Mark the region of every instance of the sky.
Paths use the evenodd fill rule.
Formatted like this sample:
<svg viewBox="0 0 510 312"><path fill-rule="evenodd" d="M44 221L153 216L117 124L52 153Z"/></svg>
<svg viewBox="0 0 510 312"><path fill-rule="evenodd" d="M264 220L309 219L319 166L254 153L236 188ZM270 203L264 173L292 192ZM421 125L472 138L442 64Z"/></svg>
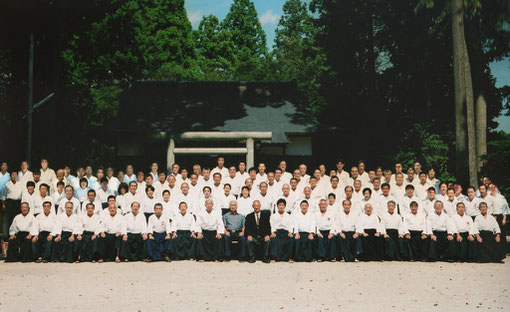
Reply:
<svg viewBox="0 0 510 312"><path fill-rule="evenodd" d="M286 0L252 0L258 13L259 19L266 36L268 48L272 49L275 35L275 31L282 13L282 7ZM213 14L221 20L225 18L233 1L231 0L185 0L185 7L187 11L188 17L191 22L194 29L197 28L202 16ZM501 61L492 63L490 67L495 78L497 87L501 87L506 85L510 85L510 57ZM498 130L502 130L510 134L510 116L502 116L495 119L499 124Z"/></svg>

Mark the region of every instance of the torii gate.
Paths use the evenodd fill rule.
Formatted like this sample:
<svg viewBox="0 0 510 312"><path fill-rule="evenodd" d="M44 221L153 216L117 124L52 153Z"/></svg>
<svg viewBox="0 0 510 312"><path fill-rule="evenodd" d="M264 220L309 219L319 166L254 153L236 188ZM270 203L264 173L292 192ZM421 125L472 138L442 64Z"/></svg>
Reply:
<svg viewBox="0 0 510 312"><path fill-rule="evenodd" d="M175 154L246 154L246 164L248 169L254 166L254 139L264 140L268 140L272 139L272 132L230 132L208 131L199 131L197 132L185 132L178 136L178 140L196 141L219 140L226 140L230 141L235 140L246 140L246 147L175 147L175 140L172 136L169 141L167 152L167 169L170 169L175 162Z"/></svg>

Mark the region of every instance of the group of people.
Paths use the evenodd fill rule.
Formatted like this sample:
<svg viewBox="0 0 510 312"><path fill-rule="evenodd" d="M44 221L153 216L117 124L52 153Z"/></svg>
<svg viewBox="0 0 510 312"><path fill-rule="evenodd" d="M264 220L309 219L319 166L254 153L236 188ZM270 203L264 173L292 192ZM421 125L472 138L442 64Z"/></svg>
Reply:
<svg viewBox="0 0 510 312"><path fill-rule="evenodd" d="M505 258L507 217L510 212L507 201L488 177L482 178L479 188L468 187L464 196L461 185L437 180L433 168L425 172L418 161L404 173L402 164L396 163L394 172L379 167L367 172L362 160L347 173L342 160L337 161L335 170L327 171L323 163L309 175L307 166L302 164L292 172L287 172L287 163L282 160L273 171L267 171L264 163L248 169L243 161L236 166L225 167L225 158L217 157L217 167L210 169L195 164L190 171L174 163L168 173L159 171L158 165L153 162L147 175L142 170L136 173L131 165L114 175L114 168L78 168L74 177L69 167L53 170L46 159L41 160L41 168L30 172L28 162L22 162L20 170L9 173L7 163L0 166L0 197L2 201L4 241L8 241L7 261L65 262L148 261L196 260L201 261L279 261L378 261L382 260L500 262Z"/></svg>

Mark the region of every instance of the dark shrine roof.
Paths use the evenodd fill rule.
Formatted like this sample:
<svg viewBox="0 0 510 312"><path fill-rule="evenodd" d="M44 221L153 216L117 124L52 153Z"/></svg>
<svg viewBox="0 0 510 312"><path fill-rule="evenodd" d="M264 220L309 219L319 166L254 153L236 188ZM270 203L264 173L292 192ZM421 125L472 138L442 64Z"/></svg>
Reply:
<svg viewBox="0 0 510 312"><path fill-rule="evenodd" d="M295 82L245 82L225 81L153 82L142 81L136 83L121 95L118 115L107 127L115 132L143 132L147 134L164 133L175 135L189 131L271 131L273 135L271 143L288 143L286 134L304 134L315 131L315 122L303 95L298 92Z"/></svg>

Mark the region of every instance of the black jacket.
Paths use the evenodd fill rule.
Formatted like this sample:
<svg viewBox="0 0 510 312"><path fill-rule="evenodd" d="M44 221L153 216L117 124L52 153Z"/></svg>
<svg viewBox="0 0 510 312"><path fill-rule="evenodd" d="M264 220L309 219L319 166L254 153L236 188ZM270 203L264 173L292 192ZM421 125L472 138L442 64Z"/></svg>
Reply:
<svg viewBox="0 0 510 312"><path fill-rule="evenodd" d="M257 229L255 213L253 212L247 215L245 221L245 236L251 236L255 237L259 235L263 237L271 234L270 219L270 215L271 215L270 211L260 211L260 216L259 225Z"/></svg>

